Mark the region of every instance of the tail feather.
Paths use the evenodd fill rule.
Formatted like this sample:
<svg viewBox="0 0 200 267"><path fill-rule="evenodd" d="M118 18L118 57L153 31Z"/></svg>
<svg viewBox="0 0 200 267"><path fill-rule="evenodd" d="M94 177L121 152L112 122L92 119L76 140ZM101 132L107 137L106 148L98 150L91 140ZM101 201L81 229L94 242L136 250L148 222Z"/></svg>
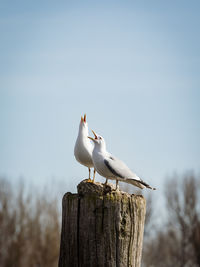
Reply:
<svg viewBox="0 0 200 267"><path fill-rule="evenodd" d="M127 179L126 181L131 184L136 186L142 189L144 188L148 188L154 190L156 190L156 188L154 188L149 185L143 181L141 180L131 179Z"/></svg>

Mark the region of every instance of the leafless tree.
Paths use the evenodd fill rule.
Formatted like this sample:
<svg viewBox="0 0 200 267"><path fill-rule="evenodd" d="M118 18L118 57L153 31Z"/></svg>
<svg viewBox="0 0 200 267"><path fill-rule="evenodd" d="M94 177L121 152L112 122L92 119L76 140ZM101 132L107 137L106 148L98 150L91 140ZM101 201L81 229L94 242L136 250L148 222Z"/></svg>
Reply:
<svg viewBox="0 0 200 267"><path fill-rule="evenodd" d="M33 267L53 267L57 266L59 252L60 224L61 214L59 208L61 201L58 196L52 193L51 189L47 188L43 191L32 188L29 191L23 183L17 186L4 179L0 179L0 266L5 267L24 267L28 266ZM200 179L191 173L188 173L183 176L175 175L167 180L164 187L166 204L166 208L164 207L160 210L151 191L145 196L147 204L142 263L142 267L195 267L200 266ZM156 219L161 216L161 212L166 215L158 226ZM131 193L136 193L134 188L122 188ZM137 192L138 195L142 192Z"/></svg>
<svg viewBox="0 0 200 267"><path fill-rule="evenodd" d="M13 185L4 179L0 179L0 266L5 267L12 267L17 266L24 267L28 266L33 267L37 267L41 266L48 267L53 267L57 266L59 250L60 224L60 216L58 209L57 200L50 195L49 190L46 190L45 194L37 192L35 189L32 193L25 190L25 189L22 183L19 188L13 189Z"/></svg>
<svg viewBox="0 0 200 267"><path fill-rule="evenodd" d="M181 179L175 176L167 183L165 192L167 204L167 210L169 214L168 219L168 229L177 237L177 241L178 247L173 246L173 253L177 252L179 255L179 266L200 266L199 255L200 257L200 241L199 237L200 229L200 220L199 203L200 199L199 180L192 173L188 173Z"/></svg>
<svg viewBox="0 0 200 267"><path fill-rule="evenodd" d="M199 178L195 177L192 173L188 173L183 176L178 177L177 175L167 179L165 186L166 212L166 221L162 223L161 227L158 229L152 237L148 237L146 242L144 242L143 266L148 267L169 267L173 266L182 267L195 267L200 266L200 200ZM159 214L159 210L156 210L155 214Z"/></svg>

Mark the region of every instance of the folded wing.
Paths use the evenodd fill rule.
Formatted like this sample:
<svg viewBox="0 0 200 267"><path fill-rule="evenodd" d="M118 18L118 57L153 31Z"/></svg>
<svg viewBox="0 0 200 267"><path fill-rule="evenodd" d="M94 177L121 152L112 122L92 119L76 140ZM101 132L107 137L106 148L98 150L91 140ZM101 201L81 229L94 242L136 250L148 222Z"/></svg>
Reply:
<svg viewBox="0 0 200 267"><path fill-rule="evenodd" d="M107 157L109 158L104 159L104 162L107 167L109 170L113 175L113 177L119 178L125 182L132 184L142 189L146 187L150 189L155 190L155 188L153 188L142 180L134 173L129 169L125 163L115 157L111 156Z"/></svg>
<svg viewBox="0 0 200 267"><path fill-rule="evenodd" d="M127 165L123 162L117 158L113 156L108 156L104 161L104 162L107 167L112 173L115 176L125 180L128 179L134 179L140 181L141 179L129 169Z"/></svg>

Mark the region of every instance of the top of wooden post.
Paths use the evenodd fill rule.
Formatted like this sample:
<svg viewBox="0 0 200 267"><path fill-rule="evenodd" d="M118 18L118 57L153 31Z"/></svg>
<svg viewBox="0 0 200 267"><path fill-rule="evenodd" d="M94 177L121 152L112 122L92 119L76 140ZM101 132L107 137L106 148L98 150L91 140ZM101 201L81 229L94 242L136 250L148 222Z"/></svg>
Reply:
<svg viewBox="0 0 200 267"><path fill-rule="evenodd" d="M107 183L106 185L99 182L91 183L93 182L88 182L87 178L79 183L77 187L78 195L82 196L88 194L97 194L95 195L102 196L111 193L113 193L117 195L122 195L128 197L132 196L128 193L120 190L116 190L115 185L110 183ZM135 194L131 195L134 196L144 198L142 195L133 195Z"/></svg>
<svg viewBox="0 0 200 267"><path fill-rule="evenodd" d="M115 185L111 184L106 185L98 182L93 183L83 179L77 187L78 194L66 193L63 199L63 207L62 228L59 267L64 267L68 266L75 267L86 267L101 266L110 267L114 266L123 267L139 267L141 259L143 235L145 215L145 200L143 196L139 195L129 194L119 190L115 190Z"/></svg>

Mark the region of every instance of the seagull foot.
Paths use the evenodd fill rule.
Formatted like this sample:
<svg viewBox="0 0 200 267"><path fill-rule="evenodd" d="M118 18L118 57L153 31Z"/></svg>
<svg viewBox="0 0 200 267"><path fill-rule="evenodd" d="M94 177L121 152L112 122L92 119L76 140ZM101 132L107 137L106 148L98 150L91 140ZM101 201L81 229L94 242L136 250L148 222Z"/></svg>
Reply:
<svg viewBox="0 0 200 267"><path fill-rule="evenodd" d="M120 191L119 186L118 184L115 189L115 191L119 192Z"/></svg>
<svg viewBox="0 0 200 267"><path fill-rule="evenodd" d="M108 181L107 177L105 183L102 184L105 186L106 186L108 182Z"/></svg>
<svg viewBox="0 0 200 267"><path fill-rule="evenodd" d="M115 190L118 191L119 191L118 179L117 181L116 179L116 186Z"/></svg>
<svg viewBox="0 0 200 267"><path fill-rule="evenodd" d="M88 177L87 182L92 183L93 181L89 178Z"/></svg>

